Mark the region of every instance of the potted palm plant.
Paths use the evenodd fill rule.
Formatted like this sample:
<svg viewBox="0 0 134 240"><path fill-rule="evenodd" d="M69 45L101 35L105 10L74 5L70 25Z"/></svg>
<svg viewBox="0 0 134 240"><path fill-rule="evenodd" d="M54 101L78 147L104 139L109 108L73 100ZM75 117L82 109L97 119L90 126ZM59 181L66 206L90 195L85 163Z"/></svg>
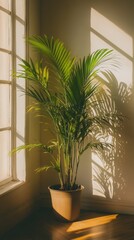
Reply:
<svg viewBox="0 0 134 240"><path fill-rule="evenodd" d="M72 58L70 52L60 40L43 36L44 37L35 36L30 38L29 39L29 43L37 50L41 53L41 60L36 63L35 64L31 58L29 61L22 60L21 71L17 73L17 76L26 79L27 82L34 83L29 85L26 90L26 94L35 100L31 108L32 110L41 109L41 114L48 117L53 129L53 139L50 140L48 144L40 143L29 143L24 146L19 147L14 151L18 151L25 148L30 150L38 147L45 153L50 154L50 164L42 166L37 169L38 172L45 171L51 168L55 170L59 177L59 184L49 187L50 192L52 199L53 208L56 214L64 219L71 221L77 219L80 211L80 195L83 188L77 182L77 177L81 156L88 148L103 149L107 144L99 140L94 142L92 136L96 125L103 129L105 125L110 126L113 117L113 113L105 112L102 114L97 115L95 109L98 105L97 95L101 88L100 83L97 79L98 72L105 72L108 70L104 67L107 62L112 62L112 50L104 49L98 50L79 61L75 58ZM56 204L53 198L56 198Z"/></svg>

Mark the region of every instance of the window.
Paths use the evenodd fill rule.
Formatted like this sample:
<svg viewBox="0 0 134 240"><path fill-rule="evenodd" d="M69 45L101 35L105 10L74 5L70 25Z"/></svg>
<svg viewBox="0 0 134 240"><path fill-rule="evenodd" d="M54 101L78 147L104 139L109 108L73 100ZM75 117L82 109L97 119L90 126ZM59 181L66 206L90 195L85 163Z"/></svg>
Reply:
<svg viewBox="0 0 134 240"><path fill-rule="evenodd" d="M1 26L0 43L0 185L4 185L3 184L13 180L25 180L25 152L18 153L15 155L10 156L9 152L14 148L25 143L25 97L22 91L25 87L25 83L23 79L17 79L13 76L13 72L19 71L19 66L20 60L26 58L26 48L25 44L26 28L26 21L25 10L26 6L25 0L0 0L0 22Z"/></svg>

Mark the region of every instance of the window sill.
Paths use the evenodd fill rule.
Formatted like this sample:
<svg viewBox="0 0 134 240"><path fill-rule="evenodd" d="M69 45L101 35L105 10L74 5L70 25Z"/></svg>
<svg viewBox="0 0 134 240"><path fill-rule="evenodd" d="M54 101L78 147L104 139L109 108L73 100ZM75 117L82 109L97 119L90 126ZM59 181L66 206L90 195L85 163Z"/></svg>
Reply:
<svg viewBox="0 0 134 240"><path fill-rule="evenodd" d="M0 187L0 197L15 189L19 187L25 183L24 181L11 181L1 186Z"/></svg>

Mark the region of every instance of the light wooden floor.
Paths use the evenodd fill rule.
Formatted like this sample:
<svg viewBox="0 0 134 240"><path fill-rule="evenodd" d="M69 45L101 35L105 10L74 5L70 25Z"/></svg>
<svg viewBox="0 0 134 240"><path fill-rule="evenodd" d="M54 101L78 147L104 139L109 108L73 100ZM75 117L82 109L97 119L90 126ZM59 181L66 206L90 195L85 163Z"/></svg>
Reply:
<svg viewBox="0 0 134 240"><path fill-rule="evenodd" d="M20 224L14 229L5 237L0 240L65 240L69 239L74 240L128 240L134 240L134 216L130 215L107 214L84 211L82 211L79 220L75 222L71 223L65 223L57 221L54 216L51 210L47 209L44 209L37 212L24 221L24 222Z"/></svg>

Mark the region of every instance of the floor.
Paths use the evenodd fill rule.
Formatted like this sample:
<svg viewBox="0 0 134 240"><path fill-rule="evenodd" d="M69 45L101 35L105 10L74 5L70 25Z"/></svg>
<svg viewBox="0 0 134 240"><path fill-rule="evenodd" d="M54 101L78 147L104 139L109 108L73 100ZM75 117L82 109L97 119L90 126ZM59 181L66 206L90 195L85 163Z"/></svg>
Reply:
<svg viewBox="0 0 134 240"><path fill-rule="evenodd" d="M134 240L134 215L125 215L111 214L91 212L86 211L82 211L80 217L77 222L70 223L66 223L57 221L54 216L52 211L49 209L42 209L32 215L27 219L23 222L17 226L4 237L0 240L65 240L69 239L74 240L128 240Z"/></svg>

